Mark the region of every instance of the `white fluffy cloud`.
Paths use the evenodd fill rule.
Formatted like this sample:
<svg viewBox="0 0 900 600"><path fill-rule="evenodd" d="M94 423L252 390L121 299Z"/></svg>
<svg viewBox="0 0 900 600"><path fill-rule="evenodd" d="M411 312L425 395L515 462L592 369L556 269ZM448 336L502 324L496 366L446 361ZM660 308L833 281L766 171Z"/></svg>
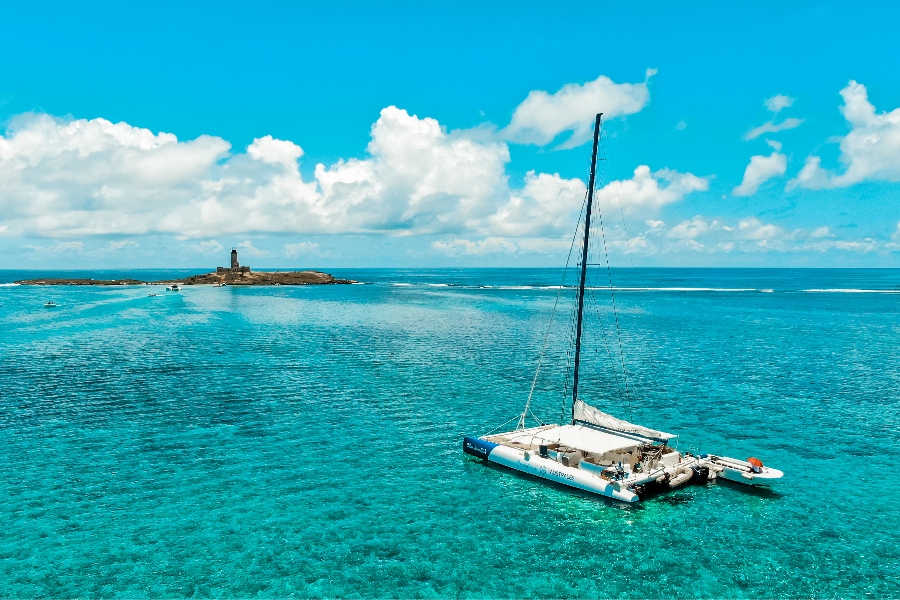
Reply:
<svg viewBox="0 0 900 600"><path fill-rule="evenodd" d="M508 202L488 218L486 231L501 235L530 236L564 235L572 228L574 212L580 210L586 191L586 185L579 179L566 180L557 175L538 174L532 171L526 175L526 183L523 190L512 193ZM613 181L595 191L594 198L596 209L605 215L612 209L617 215L620 209L627 214L640 210L654 211L666 205L680 200L690 192L708 190L708 180L689 173L681 173L667 169L651 172L649 166L641 165L635 169L633 177L622 181Z"/></svg>
<svg viewBox="0 0 900 600"><path fill-rule="evenodd" d="M252 244L252 242L248 240L237 244L236 248L241 248L245 251L253 256L268 256L270 252L256 248Z"/></svg>
<svg viewBox="0 0 900 600"><path fill-rule="evenodd" d="M795 101L795 99L784 95L779 94L764 101L765 107L773 113L777 113L784 108L790 107Z"/></svg>
<svg viewBox="0 0 900 600"><path fill-rule="evenodd" d="M698 215L669 227L662 221L647 220L648 229L626 238L623 231L607 230L607 246L612 256L630 253L639 256L647 256L686 253L718 254L745 253L792 253L803 252L822 253L834 250L861 253L884 253L900 251L900 244L886 240L877 240L870 238L837 238L827 226L814 229L790 229L749 216L729 225L721 220ZM517 254L536 252L555 254L568 250L571 239L491 237L480 240L456 239L439 241L432 244L433 249L452 256L494 254L498 253ZM900 222L895 237L900 242Z"/></svg>
<svg viewBox="0 0 900 600"><path fill-rule="evenodd" d="M284 255L290 258L310 254L318 254L319 243L303 242L299 243L289 244L284 244Z"/></svg>
<svg viewBox="0 0 900 600"><path fill-rule="evenodd" d="M617 84L605 75L584 84L567 84L554 94L540 90L532 91L516 109L510 123L501 133L505 139L518 143L547 145L563 132L572 132L571 137L558 147L562 149L576 147L590 139L596 114L601 111L606 119L637 113L649 102L648 79L656 73L656 69L647 69L645 82L637 84Z"/></svg>
<svg viewBox="0 0 900 600"><path fill-rule="evenodd" d="M722 221L698 215L668 228L660 221L648 221L649 229L637 235L631 242L631 249L634 253L647 255L683 252L699 252L711 254L741 252L825 252L833 249L866 253L896 251L896 245L883 241L877 241L870 238L858 238L839 239L826 227L820 227L813 230L803 229L788 229L775 224L765 222L754 216L747 217L729 225ZM612 247L623 246L622 242L613 242Z"/></svg>
<svg viewBox="0 0 900 600"><path fill-rule="evenodd" d="M735 196L750 196L756 193L760 185L773 177L782 175L786 172L787 156L774 151L771 155L767 156L760 155L751 157L750 162L746 168L741 184L732 191Z"/></svg>
<svg viewBox="0 0 900 600"><path fill-rule="evenodd" d="M774 133L795 128L804 122L804 119L792 118L788 118L780 123L775 123L774 120L766 123L751 130L743 136L743 140L751 140L756 138L765 133Z"/></svg>
<svg viewBox="0 0 900 600"><path fill-rule="evenodd" d="M216 254L224 250L224 247L216 240L205 240L190 245L190 248L195 252L201 254Z"/></svg>
<svg viewBox="0 0 900 600"><path fill-rule="evenodd" d="M595 198L605 209L615 209L621 205L626 214L632 213L639 209L657 209L680 200L691 192L708 190L708 179L688 173L681 173L668 169L662 169L652 173L646 164L636 167L632 179L612 182L595 192Z"/></svg>
<svg viewBox="0 0 900 600"><path fill-rule="evenodd" d="M568 234L585 193L583 181L530 171L521 190L510 189L506 172L509 153L506 143L468 138L466 132L446 133L435 119L417 117L395 107L387 107L372 128L368 159L340 161L330 167L317 164L313 178L302 179L298 162L304 152L297 144L267 136L254 140L245 153L231 154L228 142L208 136L181 143L175 137L101 119L66 121L43 115L29 115L13 122L6 137L0 137L0 222L11 234L64 237L99 235L173 234L186 239L207 239L193 246L198 253L222 249L210 236L256 233L315 233L468 234L487 236L548 237ZM603 210L621 205L626 212L642 209L656 210L708 185L706 179L665 169L654 172L640 165L631 179L611 183L597 191L598 206Z"/></svg>
<svg viewBox="0 0 900 600"><path fill-rule="evenodd" d="M754 139L766 133L774 133L795 128L804 122L804 119L792 118L786 118L780 123L775 123L774 119L767 122L762 125L752 129L743 136L744 141ZM763 103L768 110L777 115L782 109L792 106L796 99L783 95L777 95L767 99ZM780 147L775 149L780 150Z"/></svg>
<svg viewBox="0 0 900 600"><path fill-rule="evenodd" d="M481 142L444 133L434 119L420 119L394 107L387 107L373 127L369 159L341 161L329 168L318 164L313 181L303 181L297 162L304 152L294 143L266 136L253 141L245 154L229 155L230 143L207 135L184 143L173 136L100 119L67 121L43 115L24 115L13 122L0 142L0 220L12 233L70 237L100 234L170 233L193 238L244 232L345 232L388 231L429 232L460 229L469 220L479 221L493 212L498 203L508 198L505 168L509 158L505 143Z"/></svg>
<svg viewBox="0 0 900 600"><path fill-rule="evenodd" d="M874 107L868 100L866 88L855 81L851 81L840 93L845 103L840 109L852 129L840 142L840 161L845 167L843 174L836 174L821 167L821 159L817 156L810 156L796 178L789 183L789 188L799 186L812 189L835 188L848 186L866 180L900 181L900 107L888 113L877 114Z"/></svg>
<svg viewBox="0 0 900 600"><path fill-rule="evenodd" d="M108 247L112 250L119 250L125 247L132 245L136 247L140 245L136 242L130 241L110 241Z"/></svg>
<svg viewBox="0 0 900 600"><path fill-rule="evenodd" d="M432 247L437 250L451 256L470 255L481 255L492 254L502 252L513 252L518 249L516 244L501 237L492 237L477 241L471 241L464 239L457 239L433 242Z"/></svg>
<svg viewBox="0 0 900 600"><path fill-rule="evenodd" d="M296 162L303 154L303 150L297 145L289 141L273 139L272 135L268 135L261 138L257 139L248 147L247 152L254 159L273 164L279 164L291 169Z"/></svg>

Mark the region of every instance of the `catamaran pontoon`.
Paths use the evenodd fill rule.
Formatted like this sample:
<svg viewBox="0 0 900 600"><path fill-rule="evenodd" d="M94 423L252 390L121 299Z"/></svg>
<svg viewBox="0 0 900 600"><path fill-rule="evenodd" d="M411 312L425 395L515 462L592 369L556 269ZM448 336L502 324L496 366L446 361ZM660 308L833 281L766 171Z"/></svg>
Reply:
<svg viewBox="0 0 900 600"><path fill-rule="evenodd" d="M752 485L771 485L782 478L783 472L765 466L756 457L745 461L709 454L680 453L668 444L677 436L630 423L602 412L580 400L578 393L586 274L598 145L602 114L597 114L595 125L591 165L586 206L576 314L571 423L563 425L551 424L526 429L525 420L530 408L531 395L514 431L463 439L463 449L468 454L554 482L628 502L635 502L649 485L666 485L674 489L694 478L703 480L721 478Z"/></svg>

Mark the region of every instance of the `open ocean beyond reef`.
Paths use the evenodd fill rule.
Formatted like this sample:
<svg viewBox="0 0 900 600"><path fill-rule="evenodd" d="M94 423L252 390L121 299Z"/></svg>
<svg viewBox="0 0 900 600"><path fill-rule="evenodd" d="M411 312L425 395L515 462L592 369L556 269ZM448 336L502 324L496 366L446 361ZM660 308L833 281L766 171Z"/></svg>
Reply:
<svg viewBox="0 0 900 600"><path fill-rule="evenodd" d="M782 484L771 492L719 481L655 493L632 505L588 495L484 463L460 450L462 436L487 432L523 410L557 293L561 303L535 393L536 413L556 423L561 418L572 289L559 290L561 269L330 270L369 285L283 287L187 287L179 293L152 286L38 287L9 285L14 280L45 276L152 279L204 271L0 272L0 524L0 594L4 597L355 597L880 598L900 597L900 270L712 269L614 269L615 314L608 289L594 289L592 338L616 345L616 314L630 383L627 398L595 343L581 387L588 402L628 420L681 435L678 449L757 458L786 473Z"/></svg>

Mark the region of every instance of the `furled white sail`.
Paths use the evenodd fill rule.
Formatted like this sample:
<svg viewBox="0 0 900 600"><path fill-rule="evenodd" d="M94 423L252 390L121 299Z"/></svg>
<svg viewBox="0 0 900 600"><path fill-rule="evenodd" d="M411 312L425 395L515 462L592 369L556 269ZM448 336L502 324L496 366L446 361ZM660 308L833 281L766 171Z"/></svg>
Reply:
<svg viewBox="0 0 900 600"><path fill-rule="evenodd" d="M589 405L578 399L575 404L573 416L575 421L582 421L601 426L608 429L634 434L648 438L661 441L666 441L679 436L654 430L638 425L633 424L617 418L603 412Z"/></svg>

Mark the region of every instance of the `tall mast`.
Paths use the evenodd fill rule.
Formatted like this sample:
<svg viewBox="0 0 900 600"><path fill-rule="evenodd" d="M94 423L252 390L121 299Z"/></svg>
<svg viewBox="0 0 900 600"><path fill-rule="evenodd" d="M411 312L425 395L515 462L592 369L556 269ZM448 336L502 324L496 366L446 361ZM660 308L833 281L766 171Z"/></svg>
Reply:
<svg viewBox="0 0 900 600"><path fill-rule="evenodd" d="M589 242L589 237L597 155L602 113L598 113L596 117L593 142L593 147L587 199L583 246L577 312L574 367L572 417L574 422L574 410L575 404L578 399L578 385L582 331L584 296Z"/></svg>

